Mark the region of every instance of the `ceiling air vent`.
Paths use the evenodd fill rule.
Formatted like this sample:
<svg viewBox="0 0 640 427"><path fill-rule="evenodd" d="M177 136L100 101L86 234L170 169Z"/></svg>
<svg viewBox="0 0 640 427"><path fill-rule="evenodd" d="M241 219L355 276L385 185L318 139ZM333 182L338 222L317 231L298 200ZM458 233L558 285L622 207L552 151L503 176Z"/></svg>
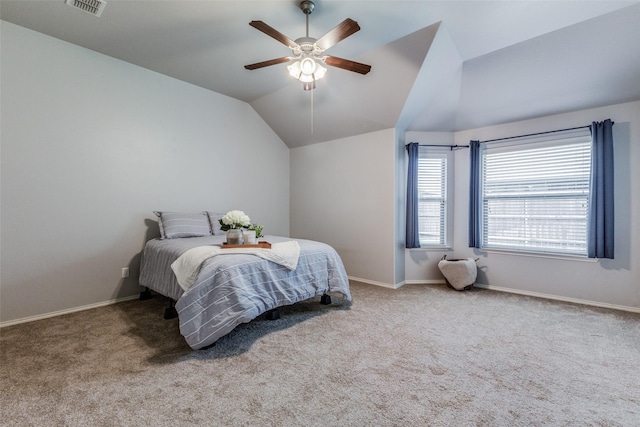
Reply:
<svg viewBox="0 0 640 427"><path fill-rule="evenodd" d="M93 15L97 17L100 17L104 9L106 2L102 0L66 0L65 3L70 6L77 8Z"/></svg>

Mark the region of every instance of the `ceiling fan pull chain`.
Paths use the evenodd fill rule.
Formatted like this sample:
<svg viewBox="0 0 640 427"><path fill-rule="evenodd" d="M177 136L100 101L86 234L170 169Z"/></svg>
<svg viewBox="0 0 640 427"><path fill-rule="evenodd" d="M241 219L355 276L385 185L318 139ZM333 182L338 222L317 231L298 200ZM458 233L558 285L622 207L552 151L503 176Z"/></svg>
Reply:
<svg viewBox="0 0 640 427"><path fill-rule="evenodd" d="M315 133L314 132L314 111L313 107L314 103L313 101L314 97L314 90L312 90L310 91L311 95L311 134Z"/></svg>

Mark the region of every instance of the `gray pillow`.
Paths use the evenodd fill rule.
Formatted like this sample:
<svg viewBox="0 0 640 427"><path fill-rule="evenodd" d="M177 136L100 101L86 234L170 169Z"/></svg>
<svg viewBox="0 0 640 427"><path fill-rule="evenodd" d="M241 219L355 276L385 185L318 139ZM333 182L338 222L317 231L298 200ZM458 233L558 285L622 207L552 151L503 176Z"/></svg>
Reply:
<svg viewBox="0 0 640 427"><path fill-rule="evenodd" d="M167 212L153 211L158 217L158 221L161 237L162 239L166 239L190 237L199 237L212 235L207 215L203 212L197 214L191 213Z"/></svg>
<svg viewBox="0 0 640 427"><path fill-rule="evenodd" d="M206 213L208 217L211 229L211 234L216 235L223 235L227 233L225 232L220 229L220 225L219 220L226 214L224 213L219 213L208 211Z"/></svg>

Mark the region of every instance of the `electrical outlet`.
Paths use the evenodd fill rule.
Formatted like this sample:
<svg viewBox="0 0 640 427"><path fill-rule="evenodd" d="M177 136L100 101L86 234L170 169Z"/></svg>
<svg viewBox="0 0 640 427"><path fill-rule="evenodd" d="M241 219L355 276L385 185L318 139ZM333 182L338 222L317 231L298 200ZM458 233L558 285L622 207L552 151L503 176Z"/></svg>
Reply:
<svg viewBox="0 0 640 427"><path fill-rule="evenodd" d="M123 267L121 273L121 278L128 278L129 276L129 268L127 267Z"/></svg>

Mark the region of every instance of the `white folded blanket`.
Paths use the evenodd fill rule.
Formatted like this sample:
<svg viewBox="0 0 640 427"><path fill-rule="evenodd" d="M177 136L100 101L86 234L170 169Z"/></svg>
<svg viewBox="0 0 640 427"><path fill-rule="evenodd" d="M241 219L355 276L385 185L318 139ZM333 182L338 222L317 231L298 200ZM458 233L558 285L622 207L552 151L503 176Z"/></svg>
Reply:
<svg viewBox="0 0 640 427"><path fill-rule="evenodd" d="M171 267L175 274L179 284L185 291L189 289L194 282L204 261L214 256L228 254L251 254L273 262L283 266L290 270L296 269L300 252L300 247L297 241L287 241L289 242L275 243L271 245L271 249L257 248L243 248L223 249L218 246L202 246L190 249L180 256L177 260L172 263Z"/></svg>

